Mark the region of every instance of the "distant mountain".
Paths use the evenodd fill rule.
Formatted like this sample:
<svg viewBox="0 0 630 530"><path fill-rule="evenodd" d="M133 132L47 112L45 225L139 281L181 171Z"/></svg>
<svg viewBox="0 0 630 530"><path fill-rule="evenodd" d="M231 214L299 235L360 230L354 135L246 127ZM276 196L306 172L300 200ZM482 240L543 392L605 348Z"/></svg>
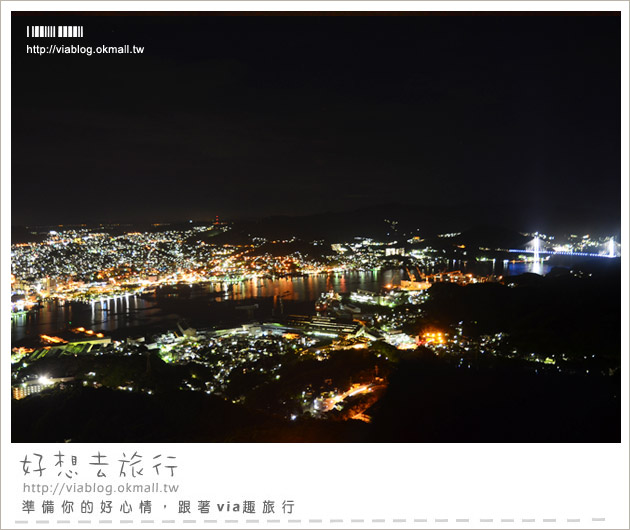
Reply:
<svg viewBox="0 0 630 530"><path fill-rule="evenodd" d="M519 232L504 227L500 226L481 226L468 230L453 238L452 241L459 245L464 245L469 248L487 247L493 249L498 249L523 248L532 238L528 236L524 236Z"/></svg>
<svg viewBox="0 0 630 530"><path fill-rule="evenodd" d="M288 239L296 237L305 241L323 240L329 243L348 241L355 237L369 237L380 240L399 240L419 234L426 234L441 230L447 230L456 225L448 214L424 207L395 204L363 208L351 211L316 214L301 216L272 216L259 219L239 220L234 222L231 233L226 233L224 237L228 240L241 236L248 237L261 237L267 239Z"/></svg>
<svg viewBox="0 0 630 530"><path fill-rule="evenodd" d="M11 243L15 244L31 242L40 242L44 240L46 236L45 234L39 234L34 231L22 226L11 226Z"/></svg>
<svg viewBox="0 0 630 530"><path fill-rule="evenodd" d="M606 213L595 211L583 206L577 206L569 208L505 203L471 203L445 206L439 197L433 203L418 190L410 190L408 199L424 200L424 204L394 203L368 206L350 211L339 211L296 216L276 215L261 218L237 219L232 221L231 230L225 234L213 235L213 242L244 244L251 241L251 237L261 237L267 239L289 239L296 237L304 241L323 240L328 243L347 241L355 237L369 237L380 240L405 240L416 235L426 239L441 234L458 232L470 237L469 244L482 240L489 246L503 247L513 240L516 232L538 232L562 235L572 233L620 237L620 222L616 210ZM156 224L121 224L101 226L100 229L117 234L129 231L157 231L182 229L205 223L187 221L182 223ZM34 234L32 228L12 227L12 242L37 241L45 232ZM468 244L463 237L458 244Z"/></svg>
<svg viewBox="0 0 630 530"><path fill-rule="evenodd" d="M445 209L438 206L418 206L399 204L387 204L379 206L363 208L351 211L298 216L274 216L257 219L238 220L233 223L230 231L212 238L213 243L243 244L256 237L272 240L287 240L294 237L306 242L322 240L327 243L344 242L357 237L368 237L381 241L393 241L404 242L415 236L445 244L445 240L438 240L436 235L446 233L461 233L455 238L448 239L447 245L459 244L500 247L518 247L526 241L517 231L518 223L512 223L513 218L495 215L496 210L485 209L482 213L471 212L469 208L453 208Z"/></svg>

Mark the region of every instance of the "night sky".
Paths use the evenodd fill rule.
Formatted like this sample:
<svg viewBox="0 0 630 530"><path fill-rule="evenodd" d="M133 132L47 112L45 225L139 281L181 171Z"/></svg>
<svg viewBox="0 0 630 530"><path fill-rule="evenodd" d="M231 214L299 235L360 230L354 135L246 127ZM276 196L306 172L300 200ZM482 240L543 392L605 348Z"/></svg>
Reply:
<svg viewBox="0 0 630 530"><path fill-rule="evenodd" d="M23 225L70 223L162 221L312 213L347 210L384 203L439 204L447 208L483 208L509 204L534 216L543 211L587 212L596 217L620 223L620 18L616 16L142 16L13 16L12 74L12 224ZM146 47L144 55L27 55L26 44L54 44L90 46L133 44ZM84 39L26 39L26 25L84 25Z"/></svg>

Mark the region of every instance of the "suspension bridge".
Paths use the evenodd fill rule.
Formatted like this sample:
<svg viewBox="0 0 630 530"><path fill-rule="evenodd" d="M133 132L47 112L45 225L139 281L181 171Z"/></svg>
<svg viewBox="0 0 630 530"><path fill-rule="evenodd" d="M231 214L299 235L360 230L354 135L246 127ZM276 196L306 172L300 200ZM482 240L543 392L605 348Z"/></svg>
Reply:
<svg viewBox="0 0 630 530"><path fill-rule="evenodd" d="M541 256L552 255L579 256L583 257L606 258L615 258L620 257L620 245L615 241L614 237L609 238L605 243L598 245L597 252L590 252L566 250L550 248L548 242L543 242L537 234L533 239L528 242L523 249L509 249L509 253L532 254L534 261L539 261Z"/></svg>

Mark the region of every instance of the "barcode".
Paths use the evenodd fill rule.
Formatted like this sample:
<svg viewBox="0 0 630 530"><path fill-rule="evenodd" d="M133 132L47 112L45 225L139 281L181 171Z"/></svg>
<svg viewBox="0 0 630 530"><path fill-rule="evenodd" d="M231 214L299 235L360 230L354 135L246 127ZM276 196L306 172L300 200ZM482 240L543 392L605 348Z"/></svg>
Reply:
<svg viewBox="0 0 630 530"><path fill-rule="evenodd" d="M46 37L83 37L83 26L27 26L27 37L41 38Z"/></svg>

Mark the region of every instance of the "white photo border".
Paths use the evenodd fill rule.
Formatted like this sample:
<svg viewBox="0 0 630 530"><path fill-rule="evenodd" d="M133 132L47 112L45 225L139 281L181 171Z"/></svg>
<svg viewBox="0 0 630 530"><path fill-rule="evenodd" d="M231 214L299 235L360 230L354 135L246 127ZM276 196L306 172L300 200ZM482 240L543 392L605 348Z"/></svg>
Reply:
<svg viewBox="0 0 630 530"><path fill-rule="evenodd" d="M31 2L1 1L1 166L0 214L2 299L7 301L10 290L11 162L11 11L177 11L621 11L622 43L621 137L622 263L622 442L606 444L76 444L71 446L73 453L87 457L98 450L119 453L136 450L152 454L158 449L177 455L182 496L195 500L202 495L220 502L264 497L295 500L296 513L292 516L278 515L279 522L257 515L258 523L247 523L246 516L230 514L211 517L217 522L208 524L198 517L195 524L180 521L141 523L137 515L129 526L138 527L271 528L598 528L629 528L628 366L629 270L627 257L629 220L628 107L628 2L600 1L507 2L499 1L426 2L406 1L262 1L122 1L39 1ZM17 523L21 481L19 461L28 453L69 449L55 444L16 444L11 442L10 380L9 355L10 346L9 305L0 304L3 358L1 376L1 529L26 527ZM117 513L110 523L80 523L81 517L73 517L70 524L57 525L58 516L36 526L72 528L121 528L123 518Z"/></svg>

